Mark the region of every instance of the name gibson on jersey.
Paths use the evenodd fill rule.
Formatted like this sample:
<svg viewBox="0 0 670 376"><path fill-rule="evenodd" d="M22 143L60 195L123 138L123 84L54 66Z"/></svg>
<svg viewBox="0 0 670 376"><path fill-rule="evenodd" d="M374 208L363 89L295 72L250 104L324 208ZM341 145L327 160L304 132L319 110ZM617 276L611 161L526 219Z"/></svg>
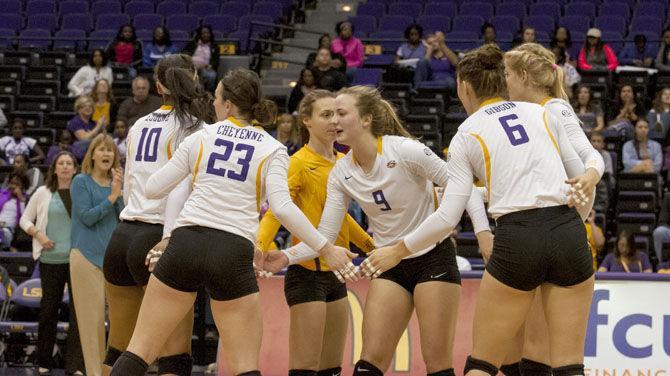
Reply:
<svg viewBox="0 0 670 376"><path fill-rule="evenodd" d="M517 107L514 103L510 102L506 102L499 105L495 106L494 106L485 110L486 114L491 115Z"/></svg>

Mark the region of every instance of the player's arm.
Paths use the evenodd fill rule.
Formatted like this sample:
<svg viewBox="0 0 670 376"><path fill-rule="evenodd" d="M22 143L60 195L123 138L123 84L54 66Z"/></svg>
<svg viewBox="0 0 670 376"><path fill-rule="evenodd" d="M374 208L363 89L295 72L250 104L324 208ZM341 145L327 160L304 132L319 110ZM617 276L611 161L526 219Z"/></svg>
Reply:
<svg viewBox="0 0 670 376"><path fill-rule="evenodd" d="M146 194L149 199L158 199L166 196L181 182L191 173L191 153L198 155L203 152L203 145L200 139L200 132L196 132L185 139L169 161L157 171L151 175L147 183Z"/></svg>
<svg viewBox="0 0 670 376"><path fill-rule="evenodd" d="M605 170L605 166L604 161L600 153L593 147L579 123L579 122L571 112L569 116L563 119L563 125L568 139L570 143L587 169L593 169L595 173L597 173L598 178L602 177Z"/></svg>
<svg viewBox="0 0 670 376"><path fill-rule="evenodd" d="M345 217L345 223L342 225L348 227L350 241L364 252L366 253L371 252L374 248L374 242L372 238L355 220L355 219L348 214Z"/></svg>

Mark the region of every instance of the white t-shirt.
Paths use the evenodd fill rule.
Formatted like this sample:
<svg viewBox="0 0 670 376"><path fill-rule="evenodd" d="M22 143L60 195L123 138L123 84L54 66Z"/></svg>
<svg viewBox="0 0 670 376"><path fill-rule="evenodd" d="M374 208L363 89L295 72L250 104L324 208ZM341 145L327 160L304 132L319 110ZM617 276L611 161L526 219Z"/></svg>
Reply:
<svg viewBox="0 0 670 376"><path fill-rule="evenodd" d="M14 158L18 155L22 154L28 157L30 156L30 153L35 146L37 142L35 139L28 137L23 137L20 139L18 141L11 136L5 136L0 139L0 148L5 154L8 164L13 164Z"/></svg>

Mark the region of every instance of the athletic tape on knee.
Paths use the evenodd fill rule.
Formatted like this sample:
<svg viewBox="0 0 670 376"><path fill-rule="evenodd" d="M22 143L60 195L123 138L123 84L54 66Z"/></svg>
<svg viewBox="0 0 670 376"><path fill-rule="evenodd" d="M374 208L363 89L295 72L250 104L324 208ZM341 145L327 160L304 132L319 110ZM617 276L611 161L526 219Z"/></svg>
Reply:
<svg viewBox="0 0 670 376"><path fill-rule="evenodd" d="M103 362L103 364L109 366L109 367L113 367L118 358L122 355L122 351L119 350L113 347L109 346L107 350L105 358Z"/></svg>
<svg viewBox="0 0 670 376"><path fill-rule="evenodd" d="M383 372L378 368L372 364L366 361L361 359L355 364L354 369L353 376L383 376Z"/></svg>
<svg viewBox="0 0 670 376"><path fill-rule="evenodd" d="M186 353L174 355L159 358L157 361L158 365L158 375L172 374L180 376L190 376L191 374L193 361L191 355Z"/></svg>
<svg viewBox="0 0 670 376"><path fill-rule="evenodd" d="M569 365L556 368L553 368L553 376L566 376L585 375L584 370L584 364L575 364L573 365Z"/></svg>
<svg viewBox="0 0 670 376"><path fill-rule="evenodd" d="M521 376L522 374L520 370L520 364L521 363L517 362L512 364L502 365L500 368L500 372L501 372L506 376Z"/></svg>
<svg viewBox="0 0 670 376"><path fill-rule="evenodd" d="M552 376L552 369L550 365L545 364L531 360L523 357L519 364L519 368L522 375L533 376Z"/></svg>
<svg viewBox="0 0 670 376"><path fill-rule="evenodd" d="M325 369L323 370L319 370L317 373L318 376L341 376L342 371L342 367L334 367L332 368Z"/></svg>
<svg viewBox="0 0 670 376"><path fill-rule="evenodd" d="M448 368L450 369L446 369L439 371L431 373L428 373L427 376L456 376L453 368Z"/></svg>
<svg viewBox="0 0 670 376"><path fill-rule="evenodd" d="M317 371L313 370L295 369L290 369L288 373L289 376L316 376L318 375Z"/></svg>
<svg viewBox="0 0 670 376"><path fill-rule="evenodd" d="M109 376L144 376L148 368L148 364L141 358L135 354L127 351L120 355L114 366Z"/></svg>
<svg viewBox="0 0 670 376"><path fill-rule="evenodd" d="M262 376L261 372L258 370L254 370L256 371L250 371L239 374L236 376Z"/></svg>
<svg viewBox="0 0 670 376"><path fill-rule="evenodd" d="M472 356L468 356L465 366L464 370L464 374L466 374L472 370L476 370L486 372L492 376L496 376L498 372L498 368L491 364L485 361L474 358Z"/></svg>

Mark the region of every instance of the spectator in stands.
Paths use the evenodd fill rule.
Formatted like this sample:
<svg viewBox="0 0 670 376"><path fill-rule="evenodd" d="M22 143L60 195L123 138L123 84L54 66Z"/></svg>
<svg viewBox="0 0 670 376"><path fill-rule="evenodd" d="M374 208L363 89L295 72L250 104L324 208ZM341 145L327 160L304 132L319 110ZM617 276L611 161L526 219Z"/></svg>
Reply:
<svg viewBox="0 0 670 376"><path fill-rule="evenodd" d="M78 141L88 141L92 139L100 133L105 131L110 119L102 117L98 122L93 121L92 117L94 112L94 108L95 104L93 100L90 96L81 96L75 101L74 108L77 113L68 123L66 128L73 134Z"/></svg>
<svg viewBox="0 0 670 376"><path fill-rule="evenodd" d="M168 29L162 26L159 26L154 29L152 41L144 45L143 56L143 66L149 68L153 68L157 63L159 61L165 57L172 54L178 53L178 48L172 44Z"/></svg>
<svg viewBox="0 0 670 376"><path fill-rule="evenodd" d="M81 173L73 179L70 190L71 196L76 198L72 203L72 219L70 263L73 296L87 375L102 375L101 368L105 352L105 307L104 280L102 265L107 244L117 224L119 215L123 207L122 191L123 174L120 168L119 154L111 135L101 134L93 139L82 164Z"/></svg>
<svg viewBox="0 0 670 376"><path fill-rule="evenodd" d="M274 138L284 145L287 149L289 156L293 154L302 147L302 144L300 134L300 130L294 116L285 112L277 117L277 123L276 130L272 134Z"/></svg>
<svg viewBox="0 0 670 376"><path fill-rule="evenodd" d="M319 39L318 43L317 52L312 52L307 56L305 67L308 68L314 68L318 49L325 48L331 51L331 37L329 33L323 33ZM346 62L343 57L340 53L335 53L331 52L332 65L337 69L340 69L342 72L346 71ZM336 61L342 61L343 63L340 67Z"/></svg>
<svg viewBox="0 0 670 376"><path fill-rule="evenodd" d="M595 101L592 96L590 87L584 85L580 85L577 90L576 98L573 98L573 109L581 121L584 131L588 133L592 131L600 131L604 130L605 124L604 115L602 109Z"/></svg>
<svg viewBox="0 0 670 376"><path fill-rule="evenodd" d="M47 375L54 366L52 356L55 342L59 308L62 302L65 284L71 290L69 259L71 244L70 240L72 200L70 194L70 184L77 171L77 163L74 155L66 151L61 151L55 157L50 166L45 186L41 186L30 199L20 220L20 227L33 238L32 245L33 258L40 261L40 273L42 292L42 299L40 305L37 352L38 373ZM72 374L78 371L83 375L84 365L73 303L73 299L69 299L69 327L65 357L65 366L67 374Z"/></svg>
<svg viewBox="0 0 670 376"><path fill-rule="evenodd" d="M113 91L109 84L105 79L97 81L90 97L94 100L94 111L91 119L97 123L101 121L104 122L109 123L110 119L115 118L116 112L116 102L113 93Z"/></svg>
<svg viewBox="0 0 670 376"><path fill-rule="evenodd" d="M423 28L417 24L411 24L406 29L404 35L407 42L400 45L396 53L395 60L395 64L398 64L415 69L419 61L426 57L427 47L422 41L423 33Z"/></svg>
<svg viewBox="0 0 670 376"><path fill-rule="evenodd" d="M564 76L564 88L569 98L572 98L576 85L581 81L581 77L577 71L575 67L568 62L568 56L566 51L564 47L559 46L555 46L551 48L555 56L555 63L563 70Z"/></svg>
<svg viewBox="0 0 670 376"><path fill-rule="evenodd" d="M96 82L104 78L109 84L113 84L113 74L112 70L107 64L107 56L102 49L94 49L91 55L88 64L78 69L74 76L70 80L67 85L69 92L69 97L78 97L82 95L89 95L94 87Z"/></svg>
<svg viewBox="0 0 670 376"><path fill-rule="evenodd" d="M118 150L120 157L121 166L125 166L126 155L127 151L127 127L124 121L120 120L116 120L113 136L113 140Z"/></svg>
<svg viewBox="0 0 670 376"><path fill-rule="evenodd" d="M330 51L322 47L318 52L315 62L315 68L312 70L314 74L317 88L333 91L337 91L346 86L347 80L345 75L331 65L331 55Z"/></svg>
<svg viewBox="0 0 670 376"><path fill-rule="evenodd" d="M13 164L14 159L17 155L22 154L29 158L30 161L34 163L41 163L45 158L44 152L41 149L34 138L24 136L24 131L26 127L26 122L21 118L14 118L11 129L11 134L0 138L0 152L2 153L4 161L8 164Z"/></svg>
<svg viewBox="0 0 670 376"><path fill-rule="evenodd" d="M578 60L578 68L585 71L614 71L618 65L618 60L612 49L606 44L601 39L602 34L600 30L596 28L592 28L587 31L587 38L585 42L584 47L580 50Z"/></svg>
<svg viewBox="0 0 670 376"><path fill-rule="evenodd" d="M663 32L659 50L655 62L655 68L662 71L670 71L670 25Z"/></svg>
<svg viewBox="0 0 670 376"><path fill-rule="evenodd" d="M309 68L303 68L300 73L300 77L296 84L293 88L290 94L287 104L287 109L289 114L296 115L299 104L306 94L313 90L317 87L313 71Z"/></svg>
<svg viewBox="0 0 670 376"><path fill-rule="evenodd" d="M662 146L657 142L648 138L649 126L646 120L641 118L636 122L634 130L634 138L624 143L622 153L624 171L630 173L659 173L661 169L663 161Z"/></svg>
<svg viewBox="0 0 670 376"><path fill-rule="evenodd" d="M0 110L0 128L4 128L7 124L7 119L1 107Z"/></svg>
<svg viewBox="0 0 670 376"><path fill-rule="evenodd" d="M490 22L486 22L482 25L481 30L481 37L483 41L483 44L497 44L496 39L496 30L493 24L489 23Z"/></svg>
<svg viewBox="0 0 670 376"><path fill-rule="evenodd" d="M128 24L120 27L115 39L108 45L106 52L109 59L115 66L119 67L128 68L128 71L131 77L136 77L136 69L142 62L143 57L142 44L137 38L134 27Z"/></svg>
<svg viewBox="0 0 670 376"><path fill-rule="evenodd" d="M655 55L655 52L652 47L648 45L646 36L642 34L635 35L633 44L628 43L621 52L619 58L620 64L645 68L650 68L653 64Z"/></svg>
<svg viewBox="0 0 670 376"><path fill-rule="evenodd" d="M351 77L356 68L362 67L364 62L364 48L362 42L357 38L353 36L354 30L353 25L348 21L341 21L336 24L335 30L338 36L331 43L331 51L334 53L340 53L345 59L347 67L347 75Z"/></svg>
<svg viewBox="0 0 670 376"><path fill-rule="evenodd" d="M426 39L427 48L424 58L419 61L415 70L414 83L414 88L448 88L451 93L455 93L456 84L455 77L455 68L458 63L458 56L446 45L444 32L437 32L433 35L429 35Z"/></svg>
<svg viewBox="0 0 670 376"><path fill-rule="evenodd" d="M133 96L124 100L119 107L116 120L121 120L125 122L130 129L136 120L158 109L162 104L162 100L158 97L149 94L150 85L149 80L142 76L137 76L132 83L132 92Z"/></svg>
<svg viewBox="0 0 670 376"><path fill-rule="evenodd" d="M617 242L614 252L610 253L606 256L598 270L600 272L635 272L652 273L652 267L648 255L644 252L639 251L635 246L634 234L625 230L621 230L618 235Z"/></svg>
<svg viewBox="0 0 670 376"><path fill-rule="evenodd" d="M657 91L656 97L652 104L652 108L647 115L647 120L655 137L661 138L665 138L670 128L670 87L666 87Z"/></svg>
<svg viewBox="0 0 670 376"><path fill-rule="evenodd" d="M30 195L40 186L44 183L44 177L42 173L39 168L31 166L28 157L24 155L17 155L14 160L12 173L24 175L28 178L28 184L26 187L27 194ZM3 188L7 188L10 182L8 177L6 178L2 185Z"/></svg>
<svg viewBox="0 0 670 376"><path fill-rule="evenodd" d="M663 202L658 219L657 226L653 232L654 248L658 262L670 261L662 258L663 244L670 242L670 194L666 193L664 197Z"/></svg>
<svg viewBox="0 0 670 376"><path fill-rule="evenodd" d="M593 210L591 210L585 222L585 225L589 247L591 250L593 260L593 264L594 270L597 270L597 262L598 254L603 248L605 244L606 240L602 230L595 222L595 216L596 212Z"/></svg>
<svg viewBox="0 0 670 376"><path fill-rule="evenodd" d="M610 114L607 118L611 119L605 134L621 134L628 138L632 138L633 126L640 118L645 118L646 112L639 101L633 86L628 84L623 84L619 89L614 104L610 106Z"/></svg>
<svg viewBox="0 0 670 376"><path fill-rule="evenodd" d="M611 156L609 152L605 150L605 139L603 135L600 131L595 130L590 133L589 138L593 147L600 153L604 161L605 168L605 172L611 176L615 176L615 166L613 166L613 162Z"/></svg>
<svg viewBox="0 0 670 376"><path fill-rule="evenodd" d="M513 48L519 45L526 43L537 43L536 32L534 28L527 26L522 29L520 34L515 37L512 43Z"/></svg>
<svg viewBox="0 0 670 376"><path fill-rule="evenodd" d="M552 38L550 42L550 48L560 47L564 49L566 55L566 59L569 63L571 61L571 57L568 51L571 46L572 46L571 35L570 31L566 27L559 26L554 32Z"/></svg>
<svg viewBox="0 0 670 376"><path fill-rule="evenodd" d="M185 46L182 52L191 56L196 67L199 71L199 75L205 88L211 92L215 90L217 83L217 75L220 56L218 46L214 38L211 26L207 25L202 25L197 28L194 39Z"/></svg>
<svg viewBox="0 0 670 376"><path fill-rule="evenodd" d="M74 154L73 141L73 137L71 133L67 129L63 129L60 134L58 143L51 146L48 150L46 160L47 164L51 165L58 154L63 151L67 151ZM75 155L76 160L79 161L83 156L80 157Z"/></svg>
<svg viewBox="0 0 670 376"><path fill-rule="evenodd" d="M9 183L6 189L0 192L0 242L3 248L8 248L11 244L19 221L25 209L28 195L26 191L29 183L27 178L24 174L13 172L7 178Z"/></svg>

